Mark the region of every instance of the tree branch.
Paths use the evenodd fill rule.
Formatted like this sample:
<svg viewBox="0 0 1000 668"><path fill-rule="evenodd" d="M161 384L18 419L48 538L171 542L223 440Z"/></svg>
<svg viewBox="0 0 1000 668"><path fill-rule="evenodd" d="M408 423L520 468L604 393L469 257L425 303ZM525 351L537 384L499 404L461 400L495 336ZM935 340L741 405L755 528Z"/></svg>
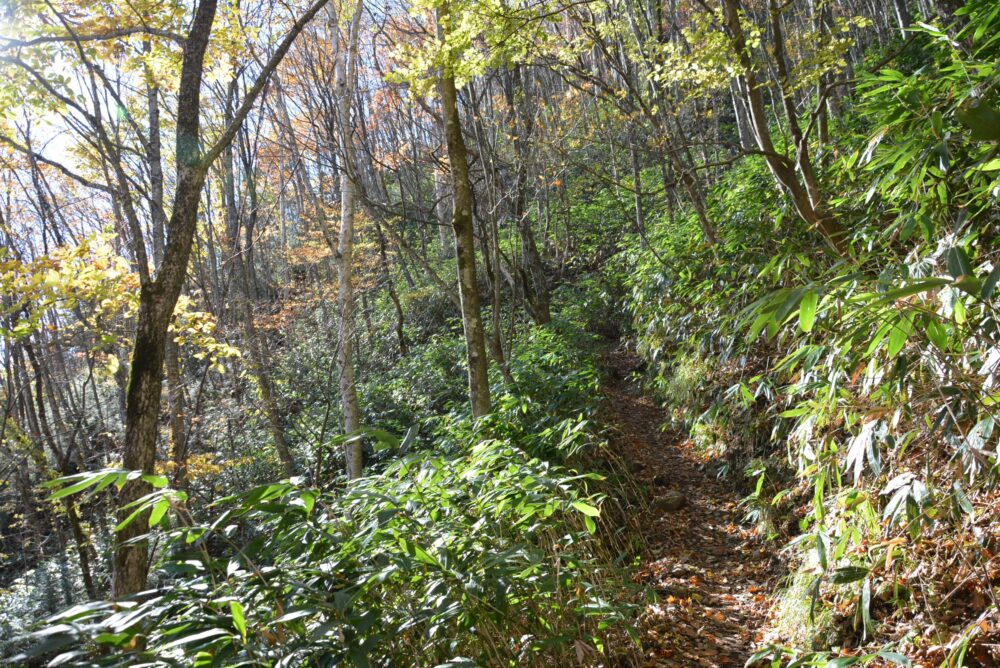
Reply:
<svg viewBox="0 0 1000 668"><path fill-rule="evenodd" d="M295 40L305 27L326 4L329 0L316 0L305 13L301 15L295 23L289 30L258 76L252 87L247 92L242 103L235 113L231 121L215 144L207 151L202 161L202 165L206 167L211 164L234 139L240 127L252 108L261 92Z"/></svg>
<svg viewBox="0 0 1000 668"><path fill-rule="evenodd" d="M9 50L56 43L106 41L139 34L160 37L171 40L183 47L186 41L184 37L170 31L143 26L115 29L106 33L79 35L57 35L41 36L24 40L4 37L0 38L4 42L0 45L0 49Z"/></svg>
<svg viewBox="0 0 1000 668"><path fill-rule="evenodd" d="M71 179L87 187L95 189L113 195L116 191L110 186L92 181L74 172L62 164L47 158L40 154L19 143L14 139L0 132L0 142L4 143L19 152L31 158L40 163L53 167Z"/></svg>

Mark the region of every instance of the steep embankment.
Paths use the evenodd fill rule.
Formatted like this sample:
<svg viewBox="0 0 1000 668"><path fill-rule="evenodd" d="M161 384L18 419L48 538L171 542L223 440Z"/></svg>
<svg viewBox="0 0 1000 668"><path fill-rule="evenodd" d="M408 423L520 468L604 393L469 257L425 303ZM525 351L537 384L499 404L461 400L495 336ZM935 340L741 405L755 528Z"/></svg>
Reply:
<svg viewBox="0 0 1000 668"><path fill-rule="evenodd" d="M742 666L752 653L758 634L765 625L775 571L771 564L770 551L756 539L752 527L743 524L738 492L716 477L678 435L660 431L667 417L651 398L644 396L631 375L640 362L634 354L620 347L607 354L608 373L604 388L612 448L634 467L636 479L648 489L649 504L640 522L647 547L636 577L655 592L657 600L647 604L640 620L645 665L666 668L700 666Z"/></svg>

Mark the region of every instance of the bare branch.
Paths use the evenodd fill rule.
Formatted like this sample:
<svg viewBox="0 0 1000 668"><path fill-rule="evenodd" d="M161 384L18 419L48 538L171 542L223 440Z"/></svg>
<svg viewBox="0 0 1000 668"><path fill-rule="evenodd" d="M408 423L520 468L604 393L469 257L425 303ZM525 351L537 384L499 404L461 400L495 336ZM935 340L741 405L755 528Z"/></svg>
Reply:
<svg viewBox="0 0 1000 668"><path fill-rule="evenodd" d="M53 167L71 179L89 188L95 189L110 194L115 194L115 190L110 186L92 181L74 172L65 166L42 155L17 142L16 140L0 132L0 141L6 144L15 150L31 158L40 163Z"/></svg>
<svg viewBox="0 0 1000 668"><path fill-rule="evenodd" d="M48 44L78 42L107 41L138 34L159 37L171 40L183 47L185 43L184 37L170 31L144 26L135 26L137 27L122 28L104 33L96 34L72 35L47 35L24 40L4 37L0 37L0 50L11 50Z"/></svg>
<svg viewBox="0 0 1000 668"><path fill-rule="evenodd" d="M305 27L326 4L329 0L316 0L304 14L303 13L286 34L284 38L263 68L253 85L246 94L242 103L235 113L231 121L215 144L206 153L202 162L203 166L210 165L234 139L240 127L252 108L273 73L281 62L294 41Z"/></svg>

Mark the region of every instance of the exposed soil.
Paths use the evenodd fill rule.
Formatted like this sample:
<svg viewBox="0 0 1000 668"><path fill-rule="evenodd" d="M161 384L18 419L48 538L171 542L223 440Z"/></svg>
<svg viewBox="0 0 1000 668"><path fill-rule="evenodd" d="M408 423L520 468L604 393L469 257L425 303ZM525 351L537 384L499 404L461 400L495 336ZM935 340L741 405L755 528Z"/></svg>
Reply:
<svg viewBox="0 0 1000 668"><path fill-rule="evenodd" d="M777 569L772 569L774 547L758 541L754 527L743 524L744 511L738 506L740 496L725 479L719 480L691 445L676 434L661 431L668 415L652 400L643 394L632 376L640 361L634 354L620 348L608 353L609 374L605 384L608 423L612 426L611 445L632 466L636 480L648 490L648 503L639 522L648 548L635 578L655 592L657 601L647 604L640 621L644 666L668 668L695 666L742 666L753 652L756 642L765 625Z"/></svg>

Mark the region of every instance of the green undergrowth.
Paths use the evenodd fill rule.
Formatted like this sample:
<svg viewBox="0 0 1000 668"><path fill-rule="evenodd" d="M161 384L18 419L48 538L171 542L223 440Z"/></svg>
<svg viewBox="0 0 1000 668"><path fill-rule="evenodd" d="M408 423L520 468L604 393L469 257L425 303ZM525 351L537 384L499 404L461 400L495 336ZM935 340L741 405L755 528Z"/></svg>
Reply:
<svg viewBox="0 0 1000 668"><path fill-rule="evenodd" d="M1000 261L996 246L1000 165L998 154L1000 12L992 2L973 1L950 27L921 24L890 66L860 75L856 94L836 124L821 178L834 212L851 231L851 254L844 258L822 250L823 242L799 224L758 159L746 160L724 172L711 196L710 211L724 242L711 249L699 239L692 216L660 220L648 234L655 253L633 240L619 273L630 289L628 303L638 348L647 363L650 388L671 408L671 420L719 462L720 474L735 476L747 495L746 511L789 560L790 575L769 640L775 643L758 658L780 665L838 665L922 662L926 665L977 665L994 641L979 621L994 615L998 582L995 493L1000 476L996 427Z"/></svg>
<svg viewBox="0 0 1000 668"><path fill-rule="evenodd" d="M611 653L621 656L632 652L629 555L635 554L628 518L613 497L614 474L592 472L606 446L594 421L599 395L598 340L570 317L526 331L510 364L516 382L498 390L492 415L475 422L453 411L423 425L432 431L418 439L414 428L401 439L373 429L366 432L388 456L370 476L323 490L292 478L218 500L206 511L191 510L183 493L162 486L135 508L151 508L158 550L155 588L129 601L81 603L46 620L25 660L55 657L52 665L185 665L198 666L401 665L446 666L600 663ZM128 472L103 471L66 479L59 493L86 494L125 482Z"/></svg>

